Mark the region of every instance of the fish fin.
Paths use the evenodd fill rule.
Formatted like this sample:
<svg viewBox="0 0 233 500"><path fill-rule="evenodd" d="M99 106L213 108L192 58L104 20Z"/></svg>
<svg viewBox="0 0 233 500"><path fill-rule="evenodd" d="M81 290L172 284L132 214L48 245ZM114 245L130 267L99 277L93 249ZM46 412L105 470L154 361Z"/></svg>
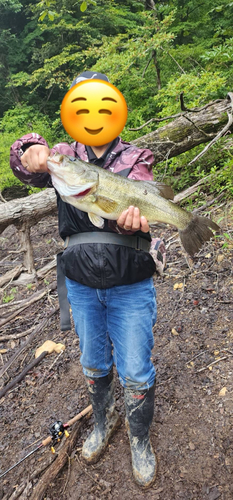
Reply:
<svg viewBox="0 0 233 500"><path fill-rule="evenodd" d="M174 198L174 192L172 188L164 183L155 181L155 184L160 193L160 195L166 199L171 200L175 199Z"/></svg>
<svg viewBox="0 0 233 500"><path fill-rule="evenodd" d="M89 212L88 211L88 216L93 225L97 227L102 229L104 226L104 219L101 217L93 213Z"/></svg>
<svg viewBox="0 0 233 500"><path fill-rule="evenodd" d="M197 253L205 242L209 240L214 235L212 230L219 231L219 226L210 219L205 217L194 216L188 225L184 230L179 230L180 239L184 248L189 255L193 257L195 253Z"/></svg>
<svg viewBox="0 0 233 500"><path fill-rule="evenodd" d="M107 197L102 196L98 196L96 200L96 203L100 209L101 207L101 209L108 214L115 211L117 206L118 206L117 202L114 201Z"/></svg>
<svg viewBox="0 0 233 500"><path fill-rule="evenodd" d="M153 186L156 190L158 194L159 195L166 199L171 200L175 199L174 198L174 194L173 189L169 186L162 182L154 181L141 181L145 184L149 183L150 187Z"/></svg>

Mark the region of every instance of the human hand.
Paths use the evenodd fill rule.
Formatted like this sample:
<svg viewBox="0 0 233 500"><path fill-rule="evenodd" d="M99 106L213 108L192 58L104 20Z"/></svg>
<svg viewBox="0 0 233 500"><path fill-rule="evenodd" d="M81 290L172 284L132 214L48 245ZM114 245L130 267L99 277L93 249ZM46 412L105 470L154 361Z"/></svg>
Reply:
<svg viewBox="0 0 233 500"><path fill-rule="evenodd" d="M139 208L132 206L131 205L128 209L122 212L117 220L117 224L119 227L124 229L128 231L132 231L134 232L140 230L143 232L149 232L150 229L147 220L144 216L140 216L140 212Z"/></svg>
<svg viewBox="0 0 233 500"><path fill-rule="evenodd" d="M33 145L28 148L22 156L21 158L21 162L24 167L28 172L37 173L41 173L46 172L48 171L47 162L48 157L50 153L50 149L46 146L37 144L38 145Z"/></svg>

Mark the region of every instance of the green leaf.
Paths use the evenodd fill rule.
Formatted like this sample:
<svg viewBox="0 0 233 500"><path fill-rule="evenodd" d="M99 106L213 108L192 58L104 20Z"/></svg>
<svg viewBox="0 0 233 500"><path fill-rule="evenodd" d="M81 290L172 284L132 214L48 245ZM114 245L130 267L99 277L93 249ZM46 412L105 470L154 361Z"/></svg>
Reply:
<svg viewBox="0 0 233 500"><path fill-rule="evenodd" d="M81 12L82 12L86 11L87 7L87 5L86 1L83 1L80 7Z"/></svg>
<svg viewBox="0 0 233 500"><path fill-rule="evenodd" d="M42 12L39 17L39 21L43 21L47 14L47 11L46 10Z"/></svg>
<svg viewBox="0 0 233 500"><path fill-rule="evenodd" d="M53 21L55 16L54 17L54 13L52 11L48 11L48 16L51 21Z"/></svg>

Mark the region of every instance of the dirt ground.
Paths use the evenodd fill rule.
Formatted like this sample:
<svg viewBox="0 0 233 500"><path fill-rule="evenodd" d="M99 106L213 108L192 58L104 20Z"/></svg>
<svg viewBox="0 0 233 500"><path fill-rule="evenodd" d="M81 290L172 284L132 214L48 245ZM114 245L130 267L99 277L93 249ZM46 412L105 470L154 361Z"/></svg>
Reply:
<svg viewBox="0 0 233 500"><path fill-rule="evenodd" d="M153 351L153 359L157 372L157 381L155 403L155 415L151 430L151 439L158 458L159 466L157 480L149 490L143 491L135 484L132 477L129 444L124 424L124 411L123 392L115 373L116 387L116 404L122 419L122 425L112 439L105 454L95 466L88 466L81 460L81 446L93 425L93 416L83 422L75 447L65 466L55 480L51 481L43 500L151 499L156 500L232 500L233 496L233 399L233 308L232 293L233 289L232 266L232 209L229 205L222 214L221 223L223 234L205 246L192 263L185 255L180 246L176 231L165 226L156 230L156 234L166 238L167 246L167 268L163 277L155 277L158 306L158 318L154 333L155 345ZM74 330L64 333L60 331L59 314L55 313L46 326L8 369L1 379L0 388L22 371L34 358L35 349L48 339L65 343L66 349L62 355L53 354L47 357L0 400L1 441L0 446L0 473L22 458L39 444L48 434L50 425L58 419L65 423L89 404L84 378L79 361L79 343ZM16 336L39 324L58 302L56 291L48 292L44 297L22 312L13 320L2 326L0 333L0 370L29 337L16 338ZM48 446L38 451L0 480L0 500L31 498L32 491L42 474L34 475L43 461L50 460L51 452ZM42 221L31 230L37 268L44 266L61 248L55 216ZM1 291L0 319L10 314L12 302L31 297L36 290L46 288L57 278L54 269L39 284L15 285L13 281ZM0 275L22 262L23 255L20 251L16 230L11 226L0 236ZM213 219L218 221L220 214L217 210L213 213ZM12 336L7 340L2 340L7 336ZM19 494L21 485L24 491Z"/></svg>

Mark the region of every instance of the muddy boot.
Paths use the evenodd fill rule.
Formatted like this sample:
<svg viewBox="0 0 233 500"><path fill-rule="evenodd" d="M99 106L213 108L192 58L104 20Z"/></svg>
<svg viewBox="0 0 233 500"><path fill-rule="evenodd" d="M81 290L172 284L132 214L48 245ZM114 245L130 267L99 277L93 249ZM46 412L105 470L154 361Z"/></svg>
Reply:
<svg viewBox="0 0 233 500"><path fill-rule="evenodd" d="M133 473L136 483L142 487L147 488L152 485L156 477L157 467L157 460L150 442L149 429L152 422L154 410L154 397L155 385L148 390L144 391L136 391L125 389L126 424L127 429L130 442Z"/></svg>
<svg viewBox="0 0 233 500"><path fill-rule="evenodd" d="M92 404L95 424L94 429L85 442L82 449L82 456L86 462L91 463L97 462L100 456L105 449L111 436L120 424L120 418L115 409L113 390L114 390L113 383L113 372L111 371L108 376L97 378L86 377L87 384L90 398Z"/></svg>

